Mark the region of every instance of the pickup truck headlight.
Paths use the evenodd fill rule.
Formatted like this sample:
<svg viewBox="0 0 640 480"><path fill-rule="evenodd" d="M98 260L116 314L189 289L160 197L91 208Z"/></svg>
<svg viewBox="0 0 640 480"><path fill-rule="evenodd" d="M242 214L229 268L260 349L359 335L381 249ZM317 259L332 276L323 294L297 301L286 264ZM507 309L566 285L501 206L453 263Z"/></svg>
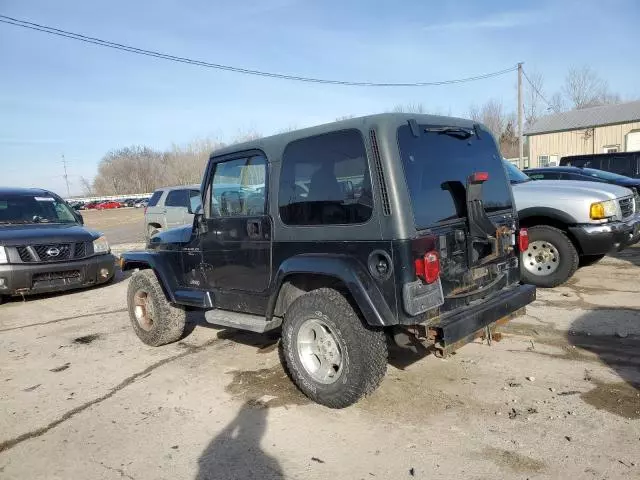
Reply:
<svg viewBox="0 0 640 480"><path fill-rule="evenodd" d="M8 262L7 252L5 247L1 246L0 247L0 264L7 264Z"/></svg>
<svg viewBox="0 0 640 480"><path fill-rule="evenodd" d="M590 218L594 220L599 220L611 218L616 216L617 214L616 204L614 200L608 200L608 201L593 203L590 208Z"/></svg>
<svg viewBox="0 0 640 480"><path fill-rule="evenodd" d="M105 237L101 236L93 241L93 246L94 254L106 254L110 252L110 248L108 243Z"/></svg>

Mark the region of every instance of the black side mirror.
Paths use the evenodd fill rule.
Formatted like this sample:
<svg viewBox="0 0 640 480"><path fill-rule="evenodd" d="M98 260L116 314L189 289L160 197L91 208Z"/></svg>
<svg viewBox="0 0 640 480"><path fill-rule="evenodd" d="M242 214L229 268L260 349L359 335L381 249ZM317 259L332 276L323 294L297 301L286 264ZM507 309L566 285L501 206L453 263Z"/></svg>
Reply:
<svg viewBox="0 0 640 480"><path fill-rule="evenodd" d="M82 215L77 211L75 211L76 217L77 215L78 222L82 225L84 225L84 220Z"/></svg>

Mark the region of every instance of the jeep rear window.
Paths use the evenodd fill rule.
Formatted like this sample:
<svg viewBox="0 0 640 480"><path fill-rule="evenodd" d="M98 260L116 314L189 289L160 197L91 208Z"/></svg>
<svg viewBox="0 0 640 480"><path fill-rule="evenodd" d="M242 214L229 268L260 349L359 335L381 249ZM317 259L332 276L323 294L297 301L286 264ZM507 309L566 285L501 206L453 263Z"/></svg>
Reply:
<svg viewBox="0 0 640 480"><path fill-rule="evenodd" d="M397 129L398 143L413 210L416 229L423 229L442 222L457 220L460 216L457 211L454 196L458 191L464 203L464 194L468 177L475 172L487 172L490 178L483 185L483 199L485 210L489 213L512 208L512 202L509 183L502 165L502 159L496 147L495 141L489 132L478 127L468 137L464 135L448 134L442 131L435 131L440 127L436 126L419 125L419 136L414 136L409 126L405 125Z"/></svg>

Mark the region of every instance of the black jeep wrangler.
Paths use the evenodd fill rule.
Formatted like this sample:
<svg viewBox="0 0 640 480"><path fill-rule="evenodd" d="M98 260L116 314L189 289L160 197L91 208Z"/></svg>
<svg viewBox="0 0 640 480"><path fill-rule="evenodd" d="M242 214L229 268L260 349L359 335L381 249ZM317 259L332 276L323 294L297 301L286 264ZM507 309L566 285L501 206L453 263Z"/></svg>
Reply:
<svg viewBox="0 0 640 480"><path fill-rule="evenodd" d="M205 172L201 188L203 209L191 226L165 231L152 237L145 252L125 253L121 259L122 270L137 269L128 286L128 305L134 330L145 344L156 346L176 341L183 335L187 307L203 309L206 320L212 324L257 332L281 329L281 345L286 368L296 385L313 400L333 408L346 407L377 388L386 372L388 337L409 339L444 355L481 334L490 336L497 322L508 319L535 299L535 287L519 284L518 251L527 248L527 231L519 230L511 190L494 138L484 126L464 119L408 114L383 114L347 120L252 141L213 152Z"/></svg>

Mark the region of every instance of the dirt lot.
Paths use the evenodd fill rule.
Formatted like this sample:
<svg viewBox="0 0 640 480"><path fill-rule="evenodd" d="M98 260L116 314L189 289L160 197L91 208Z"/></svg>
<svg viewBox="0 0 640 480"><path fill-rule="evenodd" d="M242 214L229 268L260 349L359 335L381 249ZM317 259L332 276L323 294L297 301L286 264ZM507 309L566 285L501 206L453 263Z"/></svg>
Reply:
<svg viewBox="0 0 640 480"><path fill-rule="evenodd" d="M489 347L479 342L466 346L444 361L431 356L418 361L393 352L385 381L375 394L349 409L334 411L312 404L297 391L282 372L273 338L210 328L196 314L191 318L190 333L182 342L159 348L144 347L133 335L125 308L126 278L120 275L117 283L101 288L11 302L0 307L0 478L184 479L315 478L322 479L473 478L640 478L640 249L635 249L580 270L568 286L539 292L539 300L519 319L506 328L503 340Z"/></svg>
<svg viewBox="0 0 640 480"><path fill-rule="evenodd" d="M87 210L81 211L86 226L104 233L111 245L128 244L144 242L144 209L140 208L121 208L123 209L101 210Z"/></svg>

